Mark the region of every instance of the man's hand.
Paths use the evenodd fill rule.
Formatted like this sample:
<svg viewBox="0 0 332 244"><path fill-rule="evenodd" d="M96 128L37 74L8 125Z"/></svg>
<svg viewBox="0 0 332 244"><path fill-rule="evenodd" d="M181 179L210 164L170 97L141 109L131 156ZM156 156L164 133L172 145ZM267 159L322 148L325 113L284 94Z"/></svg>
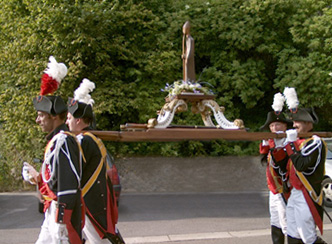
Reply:
<svg viewBox="0 0 332 244"><path fill-rule="evenodd" d="M269 144L268 140L262 140L261 144L263 145L261 146L269 146Z"/></svg>
<svg viewBox="0 0 332 244"><path fill-rule="evenodd" d="M36 184L38 182L39 174L34 168L34 167L29 164L30 163L24 162L23 164L22 171L22 175L24 180L32 184Z"/></svg>
<svg viewBox="0 0 332 244"><path fill-rule="evenodd" d="M297 133L296 129L288 129L290 130L286 130L287 138L286 137L287 142L292 142L296 141L298 137L298 133Z"/></svg>

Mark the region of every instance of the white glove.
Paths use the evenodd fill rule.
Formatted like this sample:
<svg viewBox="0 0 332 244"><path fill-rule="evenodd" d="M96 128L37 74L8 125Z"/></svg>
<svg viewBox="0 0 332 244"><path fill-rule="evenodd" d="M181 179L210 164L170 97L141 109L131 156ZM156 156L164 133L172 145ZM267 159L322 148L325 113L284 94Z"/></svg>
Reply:
<svg viewBox="0 0 332 244"><path fill-rule="evenodd" d="M57 224L58 229L57 233L57 237L61 244L62 243L67 243L69 244L68 237L68 232L66 226L66 224Z"/></svg>
<svg viewBox="0 0 332 244"><path fill-rule="evenodd" d="M261 142L262 146L269 146L269 144L267 140L262 140L262 144Z"/></svg>
<svg viewBox="0 0 332 244"><path fill-rule="evenodd" d="M35 168L26 162L23 163L22 171L22 175L24 180L32 184L36 184L35 179L37 178L38 174L38 172L34 169Z"/></svg>
<svg viewBox="0 0 332 244"><path fill-rule="evenodd" d="M22 176L25 181L30 182L30 178L31 180L29 173L29 167L25 165L22 167Z"/></svg>
<svg viewBox="0 0 332 244"><path fill-rule="evenodd" d="M284 146L286 139L287 138L274 138L275 148L279 148L284 147ZM276 133L278 134L282 133L286 133L283 131L277 131Z"/></svg>
<svg viewBox="0 0 332 244"><path fill-rule="evenodd" d="M288 129L290 130L286 130L287 138L287 142L293 142L297 140L298 134L296 130L297 129Z"/></svg>
<svg viewBox="0 0 332 244"><path fill-rule="evenodd" d="M275 144L275 148L281 148L285 146L285 144L286 138L275 138L274 140Z"/></svg>

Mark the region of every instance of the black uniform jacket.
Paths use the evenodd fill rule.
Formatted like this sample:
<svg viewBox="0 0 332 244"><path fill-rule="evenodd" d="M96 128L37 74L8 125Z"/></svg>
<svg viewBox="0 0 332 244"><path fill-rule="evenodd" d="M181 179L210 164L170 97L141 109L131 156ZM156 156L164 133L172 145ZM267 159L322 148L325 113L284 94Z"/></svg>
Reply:
<svg viewBox="0 0 332 244"><path fill-rule="evenodd" d="M83 195L86 208L86 212L91 221L94 225L101 238L104 238L106 233L115 235L115 225L117 222L118 216L118 212L111 182L107 175L107 167L106 158L102 158L102 153L97 143L91 136L84 134L81 140L81 145L85 159L83 166L82 180L81 181L83 191ZM94 175L99 165L102 164L102 168L95 178ZM86 184L90 184L91 186L88 191L85 192L85 188ZM85 128L85 132L91 128ZM104 147L101 141L97 138L103 147ZM93 183L91 185L91 181L94 177Z"/></svg>
<svg viewBox="0 0 332 244"><path fill-rule="evenodd" d="M44 182L39 183L39 187L41 194L57 201L58 210L56 222L66 224L70 241L72 243L82 243L81 232L83 225L82 217L83 203L81 195L79 176L81 168L79 144L75 137L70 135L66 135L65 143L61 146L61 150L59 150L58 159L54 169L50 170L55 172L54 175L47 184ZM62 124L49 134L46 138L49 142L61 131L68 131L67 125ZM49 150L53 151L58 141L56 140ZM54 155L50 161L51 163L53 161ZM44 204L47 206L48 201ZM68 156L64 153L68 153ZM72 167L74 167L74 171Z"/></svg>
<svg viewBox="0 0 332 244"><path fill-rule="evenodd" d="M305 156L302 155L301 152L297 152L291 155L290 158L296 170L303 173L310 184L315 191L317 195L320 195L322 188L321 184L324 178L325 165L326 153L326 148L325 144L321 140L321 146L312 151L309 155ZM314 203L321 218L323 218L323 210L322 206L319 206L315 201ZM305 147L310 146L315 141L311 138L306 141Z"/></svg>

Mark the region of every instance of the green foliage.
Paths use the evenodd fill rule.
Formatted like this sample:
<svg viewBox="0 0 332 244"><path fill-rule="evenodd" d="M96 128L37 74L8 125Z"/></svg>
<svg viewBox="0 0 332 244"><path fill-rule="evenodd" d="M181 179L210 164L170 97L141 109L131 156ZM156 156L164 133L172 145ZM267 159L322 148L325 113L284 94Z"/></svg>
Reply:
<svg viewBox="0 0 332 244"><path fill-rule="evenodd" d="M329 130L332 122L327 112L331 110L332 63L330 54L332 50L332 11L329 1L297 0L213 0L209 1L193 0L189 1L129 0L74 0L9 0L0 2L0 70L1 74L0 91L0 161L0 182L17 179L20 169L22 160L30 161L34 158L41 158L45 141L34 120L36 115L32 105L32 98L38 95L41 74L47 65L49 55L53 55L58 61L67 64L69 71L57 94L70 98L84 77L96 82L96 89L92 95L95 100L95 110L98 128L102 130L119 130L120 125L128 122L145 124L149 118L154 118L164 103L165 94L160 91L167 84L182 79L182 26L188 19L191 24L191 34L195 40L195 59L198 82L208 82L216 95L218 104L226 108L225 115L230 120L240 117L251 131L256 131L264 123L267 111L271 110L273 95L288 86L295 86L302 106L315 106L321 119L320 130ZM146 143L107 143L110 150L117 156L142 154L149 155L180 156L247 154L256 154L258 143L213 141L208 142ZM200 116L186 112L176 116L174 124L202 125Z"/></svg>

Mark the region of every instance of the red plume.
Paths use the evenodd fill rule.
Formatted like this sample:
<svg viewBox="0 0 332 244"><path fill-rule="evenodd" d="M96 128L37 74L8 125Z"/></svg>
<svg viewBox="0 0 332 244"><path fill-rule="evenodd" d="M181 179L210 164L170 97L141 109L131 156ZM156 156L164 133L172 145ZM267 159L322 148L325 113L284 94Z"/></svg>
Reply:
<svg viewBox="0 0 332 244"><path fill-rule="evenodd" d="M42 76L41 81L41 86L40 95L44 96L42 95L52 94L58 89L59 85L59 83L54 79L47 74L45 72Z"/></svg>
<svg viewBox="0 0 332 244"><path fill-rule="evenodd" d="M40 94L41 96L45 95L52 94L57 90L60 84L62 79L66 76L67 72L67 68L65 64L61 63L57 63L56 59L52 56L49 57L49 62L47 66L47 68L44 72L41 79L41 87Z"/></svg>

